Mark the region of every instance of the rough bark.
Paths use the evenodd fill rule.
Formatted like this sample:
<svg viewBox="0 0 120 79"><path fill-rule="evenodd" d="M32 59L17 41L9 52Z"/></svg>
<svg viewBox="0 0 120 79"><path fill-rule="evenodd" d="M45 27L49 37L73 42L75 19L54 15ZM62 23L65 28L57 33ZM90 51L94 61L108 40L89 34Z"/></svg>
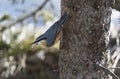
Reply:
<svg viewBox="0 0 120 79"><path fill-rule="evenodd" d="M70 15L70 19L69 20L63 27L63 37L61 43L61 52L59 58L59 63L60 69L59 71L60 79L101 79L100 73L96 70L95 65L97 63L101 63L103 55L103 51L104 53L106 49L105 36L107 33L109 27L110 21L110 16L111 12L109 6L109 0L61 0L61 4L62 14L65 12L66 12Z"/></svg>

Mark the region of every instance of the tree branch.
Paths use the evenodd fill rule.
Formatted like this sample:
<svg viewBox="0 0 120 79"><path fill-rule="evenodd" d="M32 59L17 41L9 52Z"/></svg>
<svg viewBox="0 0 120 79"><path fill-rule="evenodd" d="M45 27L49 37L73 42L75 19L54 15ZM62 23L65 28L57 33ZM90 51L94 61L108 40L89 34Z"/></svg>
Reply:
<svg viewBox="0 0 120 79"><path fill-rule="evenodd" d="M112 68L108 68L111 69L120 69L120 67L110 67Z"/></svg>
<svg viewBox="0 0 120 79"><path fill-rule="evenodd" d="M95 66L100 70L103 70L105 73L109 74L115 79L119 79L119 77L108 69L102 66L98 65Z"/></svg>
<svg viewBox="0 0 120 79"><path fill-rule="evenodd" d="M21 22L32 15L34 15L44 7L45 5L49 0L45 0L42 5L35 10L30 13L27 14L19 18L15 21L7 25L6 27L9 28L18 23Z"/></svg>

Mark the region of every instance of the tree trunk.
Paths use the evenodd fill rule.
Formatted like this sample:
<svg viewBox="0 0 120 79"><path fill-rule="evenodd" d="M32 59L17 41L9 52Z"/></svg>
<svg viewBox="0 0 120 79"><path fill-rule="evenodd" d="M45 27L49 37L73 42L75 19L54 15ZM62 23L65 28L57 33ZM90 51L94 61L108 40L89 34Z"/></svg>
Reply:
<svg viewBox="0 0 120 79"><path fill-rule="evenodd" d="M95 68L96 63L102 63L103 57L103 52L106 52L106 44L105 40L108 40L104 37L106 36L109 28L110 22L110 17L111 11L109 5L110 7L110 1L108 0L61 0L61 4L62 14L66 12L67 13L71 16L70 17L68 21L63 27L63 37L61 43L61 52L59 58L59 63L60 69L59 71L60 79L102 79L101 76L100 72ZM105 61L104 64L106 63Z"/></svg>

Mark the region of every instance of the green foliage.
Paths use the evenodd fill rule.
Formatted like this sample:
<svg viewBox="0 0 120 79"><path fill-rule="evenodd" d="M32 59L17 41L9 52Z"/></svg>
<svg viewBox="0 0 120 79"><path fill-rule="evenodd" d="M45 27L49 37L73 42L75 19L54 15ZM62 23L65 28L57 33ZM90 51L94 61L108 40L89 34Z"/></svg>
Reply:
<svg viewBox="0 0 120 79"><path fill-rule="evenodd" d="M17 44L13 46L11 46L11 47L6 55L9 56L15 56L20 54L27 53L27 51L31 50L30 49L30 45L27 45L23 43L19 44Z"/></svg>
<svg viewBox="0 0 120 79"><path fill-rule="evenodd" d="M6 42L0 41L0 50L8 50L10 47L10 45L5 43Z"/></svg>
<svg viewBox="0 0 120 79"><path fill-rule="evenodd" d="M5 14L0 18L0 22L1 21L9 20L10 19L10 15L6 14Z"/></svg>
<svg viewBox="0 0 120 79"><path fill-rule="evenodd" d="M0 27L0 32L3 32L6 28L7 27L1 26Z"/></svg>

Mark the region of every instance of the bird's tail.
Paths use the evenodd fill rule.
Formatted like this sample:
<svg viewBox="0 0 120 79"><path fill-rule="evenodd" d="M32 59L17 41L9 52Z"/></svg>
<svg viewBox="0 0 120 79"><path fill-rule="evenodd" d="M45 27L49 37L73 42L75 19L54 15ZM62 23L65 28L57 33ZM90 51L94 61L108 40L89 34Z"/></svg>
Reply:
<svg viewBox="0 0 120 79"><path fill-rule="evenodd" d="M67 13L63 13L65 14L60 18L59 23L61 25L62 25L68 20L69 16Z"/></svg>

